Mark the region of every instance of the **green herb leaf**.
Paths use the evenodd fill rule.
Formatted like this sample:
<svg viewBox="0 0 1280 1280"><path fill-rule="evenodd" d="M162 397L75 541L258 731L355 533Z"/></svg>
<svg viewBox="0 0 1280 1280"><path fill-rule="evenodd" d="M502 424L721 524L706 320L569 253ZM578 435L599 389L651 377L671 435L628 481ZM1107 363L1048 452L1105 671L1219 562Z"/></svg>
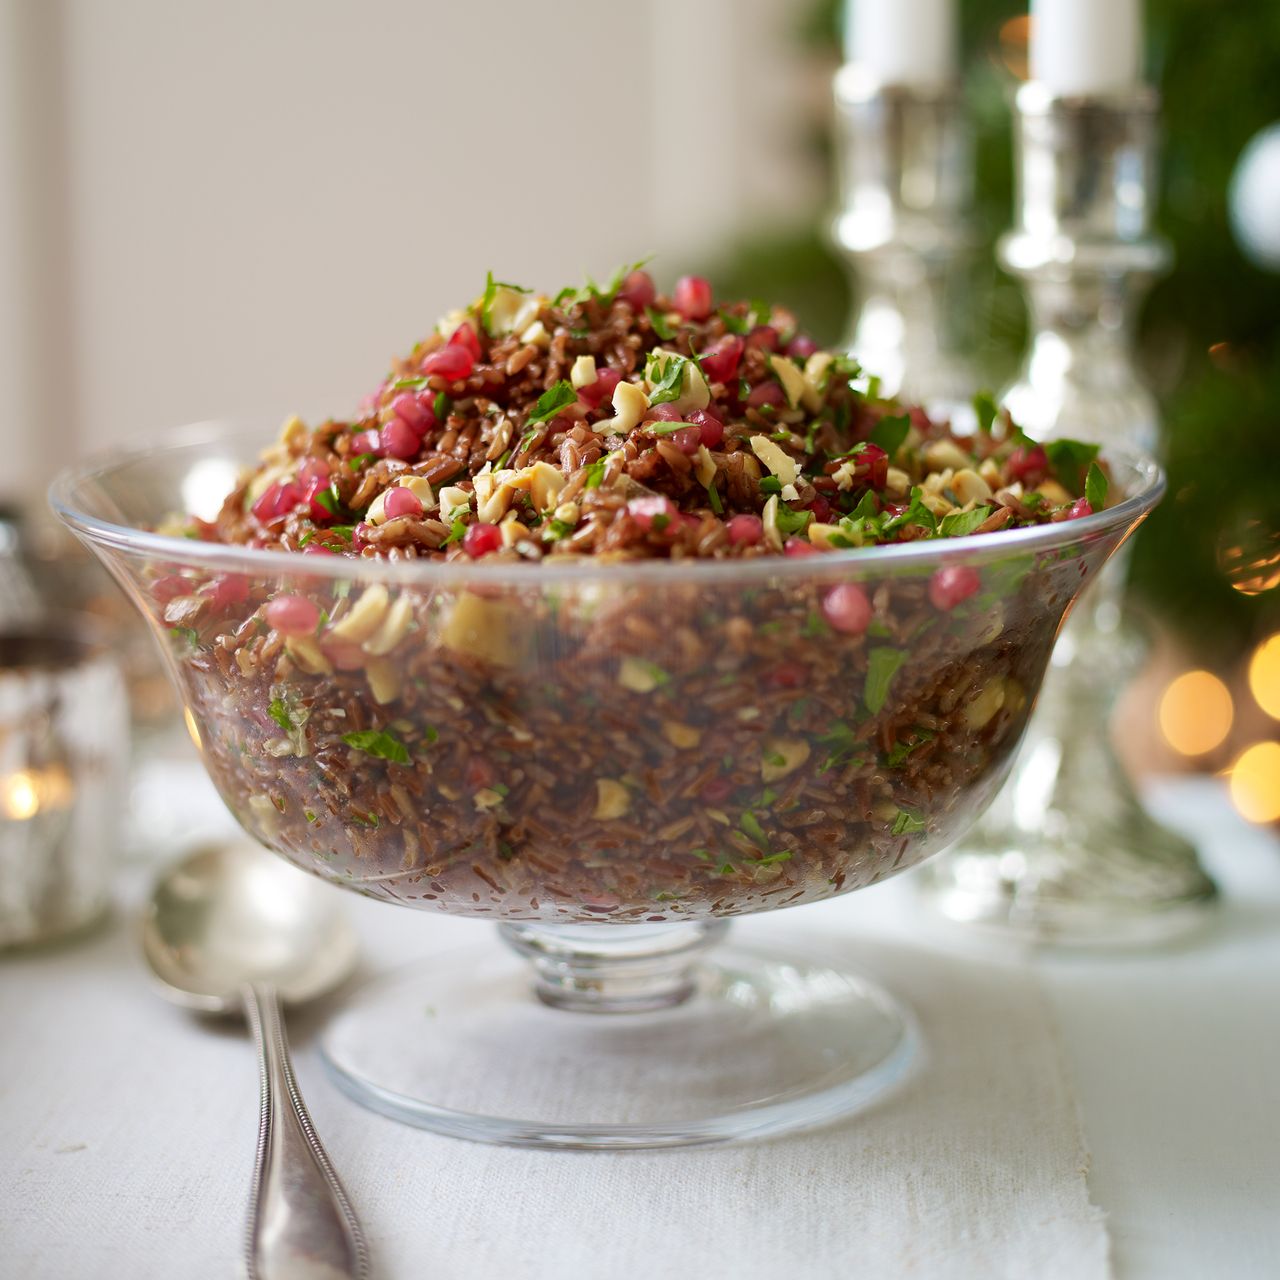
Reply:
<svg viewBox="0 0 1280 1280"><path fill-rule="evenodd" d="M895 835L913 834L925 830L925 823L923 815L917 810L909 807L899 809L890 833Z"/></svg>
<svg viewBox="0 0 1280 1280"><path fill-rule="evenodd" d="M667 321L664 314L651 307L646 307L646 313L654 333L660 340L669 341L675 336L675 330Z"/></svg>
<svg viewBox="0 0 1280 1280"><path fill-rule="evenodd" d="M526 295L532 290L519 285L495 280L491 269L486 276L486 284L479 310L481 322L486 332L492 334L490 322L492 306L499 288L506 288Z"/></svg>
<svg viewBox="0 0 1280 1280"><path fill-rule="evenodd" d="M429 380L429 376L414 377L399 379L392 383L391 390L414 390L419 389L427 384Z"/></svg>
<svg viewBox="0 0 1280 1280"><path fill-rule="evenodd" d="M1091 462L1086 476L1085 487L1085 498L1094 512L1101 511L1105 507L1109 485L1105 474L1096 462Z"/></svg>
<svg viewBox="0 0 1280 1280"><path fill-rule="evenodd" d="M371 461L376 461L376 455L371 452L364 452L347 460L347 465L353 472L358 471Z"/></svg>
<svg viewBox="0 0 1280 1280"><path fill-rule="evenodd" d="M651 354L646 367L646 378L654 386L648 397L651 406L675 401L681 395L687 367L690 363L685 357L677 355L659 356Z"/></svg>
<svg viewBox="0 0 1280 1280"><path fill-rule="evenodd" d="M1078 493L1082 488L1085 471L1096 458L1100 446L1071 439L1058 439L1046 442L1043 446L1046 455L1057 476L1066 487Z"/></svg>
<svg viewBox="0 0 1280 1280"><path fill-rule="evenodd" d="M392 735L378 730L362 730L342 735L342 742L364 753L402 765L410 764L410 754L404 744Z"/></svg>
<svg viewBox="0 0 1280 1280"><path fill-rule="evenodd" d="M461 541L465 536L467 525L464 517L458 517L452 521L450 533L441 545L445 546L455 542Z"/></svg>
<svg viewBox="0 0 1280 1280"><path fill-rule="evenodd" d="M600 459L588 465L585 471L586 477L584 483L584 488L589 489L599 488L603 481L606 465L605 459Z"/></svg>
<svg viewBox="0 0 1280 1280"><path fill-rule="evenodd" d="M881 534L887 533L909 524L917 524L928 529L932 532L936 532L938 527L936 517L923 502L922 490L918 486L912 488L908 507L906 511L885 521L880 529Z"/></svg>
<svg viewBox="0 0 1280 1280"><path fill-rule="evenodd" d="M873 443L884 449L891 459L902 446L910 429L911 423L908 414L882 418L871 431L869 439Z"/></svg>
<svg viewBox="0 0 1280 1280"><path fill-rule="evenodd" d="M755 844L761 849L767 851L769 847L769 840L752 811L746 810L742 815L739 826L743 833Z"/></svg>
<svg viewBox="0 0 1280 1280"><path fill-rule="evenodd" d="M540 396L528 421L529 426L538 425L554 417L577 400L577 393L569 381L560 380Z"/></svg>
<svg viewBox="0 0 1280 1280"><path fill-rule="evenodd" d="M900 766L910 754L929 741L935 736L933 730L923 729L916 729L912 731L914 737L909 741L904 739L897 742L885 758L885 762L888 767L895 768Z"/></svg>
<svg viewBox="0 0 1280 1280"><path fill-rule="evenodd" d="M864 703L872 714L878 713L885 705L891 684L897 672L908 657L908 651L884 647L869 650L867 670L864 688Z"/></svg>
<svg viewBox="0 0 1280 1280"><path fill-rule="evenodd" d="M714 478L712 482L708 488L709 502L714 513L718 515L723 514L723 503L718 493Z"/></svg>
<svg viewBox="0 0 1280 1280"><path fill-rule="evenodd" d="M777 528L781 534L789 536L803 533L812 519L812 511L794 511L788 505L779 501L776 517Z"/></svg>
<svg viewBox="0 0 1280 1280"><path fill-rule="evenodd" d="M976 416L979 431L986 435L990 435L999 412L997 403L993 395L988 392L980 392L973 397L972 406Z"/></svg>
<svg viewBox="0 0 1280 1280"><path fill-rule="evenodd" d="M423 738L425 743L429 745L436 743L439 738L439 733L437 729L429 725L424 730Z"/></svg>
<svg viewBox="0 0 1280 1280"><path fill-rule="evenodd" d="M767 475L760 480L758 486L761 492L768 494L781 494L782 483L778 477L773 475Z"/></svg>
<svg viewBox="0 0 1280 1280"><path fill-rule="evenodd" d="M957 537L972 534L991 514L991 506L979 506L968 512L952 512L942 518L938 531L942 537Z"/></svg>
<svg viewBox="0 0 1280 1280"><path fill-rule="evenodd" d="M433 412L438 424L443 424L452 408L452 400L444 391L437 393L433 403Z"/></svg>
<svg viewBox="0 0 1280 1280"><path fill-rule="evenodd" d="M269 706L269 713L272 718L286 734L293 733L294 726L286 704L282 698L277 697L272 700Z"/></svg>
<svg viewBox="0 0 1280 1280"><path fill-rule="evenodd" d="M175 627L169 629L171 636L178 639L185 639L188 644L191 648L195 648L199 647L200 639L199 634L195 629L188 627Z"/></svg>

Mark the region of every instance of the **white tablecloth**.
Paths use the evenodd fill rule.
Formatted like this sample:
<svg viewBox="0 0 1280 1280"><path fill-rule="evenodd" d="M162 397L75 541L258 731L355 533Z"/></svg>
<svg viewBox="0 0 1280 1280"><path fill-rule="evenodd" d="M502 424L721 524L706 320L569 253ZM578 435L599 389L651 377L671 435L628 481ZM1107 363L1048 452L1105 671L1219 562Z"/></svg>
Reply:
<svg viewBox="0 0 1280 1280"><path fill-rule="evenodd" d="M443 1140L363 1112L332 1089L309 1038L323 1010L291 1019L303 1089L371 1236L377 1275L389 1277L733 1276L735 1280L913 1276L982 1277L1148 1280L1275 1276L1280 1238L1280 846L1233 816L1215 783L1161 787L1155 799L1163 815L1194 833L1227 895L1218 923L1204 937L1175 949L1123 957L1040 957L997 950L939 926L920 911L907 878L831 903L741 923L739 936L819 941L874 973L917 1007L931 1046L928 1062L908 1089L865 1116L817 1135L724 1150L596 1155L510 1151ZM162 1003L148 989L124 923L73 948L0 960L0 1275L42 1280L112 1277L217 1277L235 1274L257 1109L250 1046L235 1028L216 1030ZM482 935L480 926L352 901L374 968ZM125 876L126 904L141 895L144 876Z"/></svg>

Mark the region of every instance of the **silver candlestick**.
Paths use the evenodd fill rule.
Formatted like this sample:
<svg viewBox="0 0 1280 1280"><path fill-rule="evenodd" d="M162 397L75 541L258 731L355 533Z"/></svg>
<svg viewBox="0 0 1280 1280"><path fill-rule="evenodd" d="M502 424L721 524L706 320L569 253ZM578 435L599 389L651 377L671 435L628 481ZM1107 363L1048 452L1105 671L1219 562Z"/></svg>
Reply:
<svg viewBox="0 0 1280 1280"><path fill-rule="evenodd" d="M1146 814L1111 746L1108 727L1119 691L1137 670L1141 648L1119 624L1126 563L1119 556L1080 606L1061 638L1010 781L975 830L929 869L924 889L943 913L958 921L996 927L1039 941L1102 947L1159 940L1200 922L1216 892L1191 845ZM1037 440L1073 437L1102 445L1154 452L1158 443L1157 405L1134 368L1134 313L1147 288L1171 263L1170 247L1152 231L1159 96L1149 88L1109 97L1063 98L1031 81L1016 96L1017 219L998 247L1002 265L1025 284L1033 335L1019 376L1001 397L1016 423Z"/></svg>
<svg viewBox="0 0 1280 1280"><path fill-rule="evenodd" d="M860 301L848 347L867 373L878 378L882 392L949 413L964 411L971 401L974 376L963 354L963 272L976 247L969 221L972 201L971 138L956 88L925 89L881 83L858 64L847 64L835 75L834 88L841 209L831 229L835 244L851 264Z"/></svg>

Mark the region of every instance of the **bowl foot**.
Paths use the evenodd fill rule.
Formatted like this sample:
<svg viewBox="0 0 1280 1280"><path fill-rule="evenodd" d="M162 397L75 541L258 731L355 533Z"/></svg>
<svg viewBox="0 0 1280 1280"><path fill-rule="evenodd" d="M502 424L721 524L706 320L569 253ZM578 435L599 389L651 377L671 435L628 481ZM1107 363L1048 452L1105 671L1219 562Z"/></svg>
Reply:
<svg viewBox="0 0 1280 1280"><path fill-rule="evenodd" d="M863 1110L906 1077L919 1041L912 1016L877 986L853 972L728 944L697 965L687 997L666 1007L623 1013L594 1013L556 1007L536 997L527 966L496 948L446 954L361 987L328 1027L322 1043L325 1060L342 1089L361 1104L403 1122L455 1137L514 1146L574 1149L652 1148L733 1142L813 1128Z"/></svg>

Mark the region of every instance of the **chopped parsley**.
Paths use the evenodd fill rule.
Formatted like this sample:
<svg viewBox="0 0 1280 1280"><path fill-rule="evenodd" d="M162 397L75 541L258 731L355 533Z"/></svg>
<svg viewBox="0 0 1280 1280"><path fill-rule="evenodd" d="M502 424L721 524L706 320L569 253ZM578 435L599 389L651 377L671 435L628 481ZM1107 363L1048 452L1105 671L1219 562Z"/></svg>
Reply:
<svg viewBox="0 0 1280 1280"><path fill-rule="evenodd" d="M773 475L767 475L761 479L758 486L760 491L766 494L781 494L782 484L779 478Z"/></svg>
<svg viewBox="0 0 1280 1280"><path fill-rule="evenodd" d="M776 517L777 528L781 534L789 536L802 534L808 526L812 518L812 511L796 511L779 501Z"/></svg>
<svg viewBox="0 0 1280 1280"><path fill-rule="evenodd" d="M769 840L752 811L748 810L743 812L739 825L742 832L760 849L768 851L769 847Z"/></svg>
<svg viewBox="0 0 1280 1280"><path fill-rule="evenodd" d="M993 396L988 392L980 392L974 396L972 403L979 431L985 435L990 435L999 412L998 406Z"/></svg>
<svg viewBox="0 0 1280 1280"><path fill-rule="evenodd" d="M272 698L269 708L269 714L286 734L292 733L295 727L289 713L288 707L281 697Z"/></svg>
<svg viewBox="0 0 1280 1280"><path fill-rule="evenodd" d="M901 807L898 812L891 829L891 835L906 835L913 834L923 831L926 825L922 814L916 809L909 807Z"/></svg>
<svg viewBox="0 0 1280 1280"><path fill-rule="evenodd" d="M605 459L599 459L586 467L584 486L587 489L599 488L603 481L606 464Z"/></svg>
<svg viewBox="0 0 1280 1280"><path fill-rule="evenodd" d="M864 688L864 703L872 714L878 713L884 706L894 677L908 656L907 651L886 647L878 647L868 651L867 670Z"/></svg>
<svg viewBox="0 0 1280 1280"><path fill-rule="evenodd" d="M933 730L923 729L915 729L911 731L914 736L911 740L902 739L897 742L885 758L885 763L888 767L897 768L916 750L935 736Z"/></svg>
<svg viewBox="0 0 1280 1280"><path fill-rule="evenodd" d="M376 460L377 455L371 452L363 452L347 460L347 465L353 472L361 470L366 464Z"/></svg>
<svg viewBox="0 0 1280 1280"><path fill-rule="evenodd" d="M675 401L681 396L686 371L690 361L683 356L673 355L661 356L650 354L646 368L646 379L651 383L653 388L648 397L651 406Z"/></svg>
<svg viewBox="0 0 1280 1280"><path fill-rule="evenodd" d="M1043 449L1052 467L1064 485L1077 491L1081 489L1086 470L1095 460L1099 452L1099 446L1071 439L1058 439L1044 443Z"/></svg>
<svg viewBox="0 0 1280 1280"><path fill-rule="evenodd" d="M492 308L499 288L507 289L527 295L532 290L519 285L495 280L491 269L486 276L486 284L479 310L481 322L486 332L492 335L491 320Z"/></svg>
<svg viewBox="0 0 1280 1280"><path fill-rule="evenodd" d="M342 735L342 741L349 746L364 753L399 764L406 765L410 763L410 755L404 744L394 736L385 732L376 730L361 730Z"/></svg>
<svg viewBox="0 0 1280 1280"><path fill-rule="evenodd" d="M992 508L988 506L979 506L968 512L952 512L943 517L937 530L942 537L956 537L970 535L990 516Z"/></svg>
<svg viewBox="0 0 1280 1280"><path fill-rule="evenodd" d="M452 522L450 532L448 536L441 545L444 546L460 541L464 538L467 527L467 523L463 517L457 517Z"/></svg>
<svg viewBox="0 0 1280 1280"><path fill-rule="evenodd" d="M575 403L577 399L577 393L569 381L560 380L540 396L528 421L530 427L543 423L556 416L566 408ZM521 442L522 449L530 435L527 431Z"/></svg>
<svg viewBox="0 0 1280 1280"><path fill-rule="evenodd" d="M909 414L883 417L870 432L870 442L879 446L892 458L905 442L911 424Z"/></svg>
<svg viewBox="0 0 1280 1280"><path fill-rule="evenodd" d="M708 495L710 505L714 513L718 515L723 514L723 504L717 489L714 477L708 488Z"/></svg>
<svg viewBox="0 0 1280 1280"><path fill-rule="evenodd" d="M441 391L436 396L433 403L433 413L438 423L443 423L452 409L452 402L450 398L445 392Z"/></svg>
<svg viewBox="0 0 1280 1280"><path fill-rule="evenodd" d="M193 628L176 626L169 629L172 636L178 639L185 639L188 644L193 648L199 647L200 640L199 633Z"/></svg>
<svg viewBox="0 0 1280 1280"><path fill-rule="evenodd" d="M660 340L669 341L675 337L675 330L667 321L663 314L651 306L646 308L646 313L653 331Z"/></svg>
<svg viewBox="0 0 1280 1280"><path fill-rule="evenodd" d="M1109 485L1105 474L1096 462L1090 462L1085 482L1085 499L1094 512L1099 511L1105 507Z"/></svg>

